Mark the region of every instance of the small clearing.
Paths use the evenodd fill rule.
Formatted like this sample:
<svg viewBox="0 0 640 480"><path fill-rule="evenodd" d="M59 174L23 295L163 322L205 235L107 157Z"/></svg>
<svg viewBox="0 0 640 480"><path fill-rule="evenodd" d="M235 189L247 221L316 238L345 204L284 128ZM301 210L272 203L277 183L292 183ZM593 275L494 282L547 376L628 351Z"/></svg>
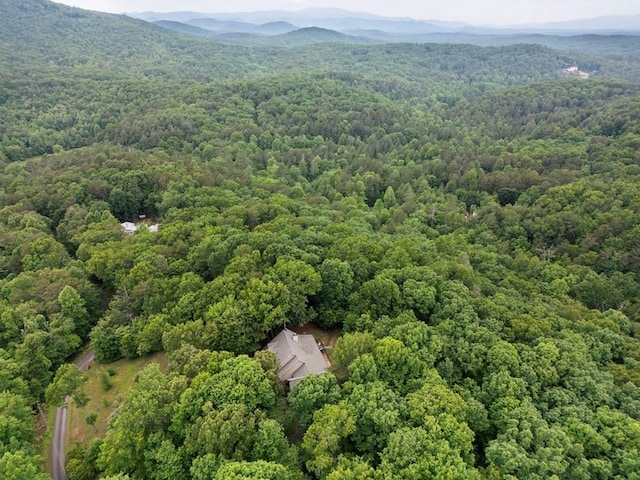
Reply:
<svg viewBox="0 0 640 480"><path fill-rule="evenodd" d="M69 409L69 426L67 442L67 449L72 448L78 444L84 447L88 446L93 439L104 437L110 416L124 398L132 386L137 373L152 363L158 363L162 371L166 372L168 361L164 352L158 352L152 355L131 360L124 359L108 364L91 363L85 371L88 377L84 389L90 400L85 408L78 408L71 402ZM91 413L96 415L95 428L87 423L86 419Z"/></svg>

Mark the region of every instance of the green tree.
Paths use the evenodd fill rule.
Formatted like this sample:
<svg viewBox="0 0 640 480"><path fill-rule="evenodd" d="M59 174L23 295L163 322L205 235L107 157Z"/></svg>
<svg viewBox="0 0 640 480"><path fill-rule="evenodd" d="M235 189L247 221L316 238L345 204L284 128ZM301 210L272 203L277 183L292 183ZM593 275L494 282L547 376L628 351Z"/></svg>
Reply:
<svg viewBox="0 0 640 480"><path fill-rule="evenodd" d="M262 336L259 329L251 323L251 318L244 303L236 300L235 297L229 295L211 306L205 314L206 325L215 333L210 337L212 341L208 343L201 343L202 336L194 337L195 346L202 348L208 348L215 347L220 350L227 350L236 353L245 353L255 349L258 341ZM176 329L181 329L179 325Z"/></svg>
<svg viewBox="0 0 640 480"><path fill-rule="evenodd" d="M195 422L205 414L226 404L241 404L250 411L254 411L259 408L264 409L269 409L275 404L276 394L273 386L259 362L244 355L233 357L225 352L220 353L214 352L211 356L207 371L196 376L189 387L181 395L180 401L174 408L171 430L179 436L184 437Z"/></svg>
<svg viewBox="0 0 640 480"><path fill-rule="evenodd" d="M328 480L366 480L376 478L376 472L367 462L357 457L353 458L341 457L336 468L329 473L326 478Z"/></svg>
<svg viewBox="0 0 640 480"><path fill-rule="evenodd" d="M355 359L361 355L372 351L374 346L374 337L369 333L347 333L338 339L335 344L332 356L336 370L345 370Z"/></svg>
<svg viewBox="0 0 640 480"><path fill-rule="evenodd" d="M306 377L296 384L294 388L290 391L288 397L289 403L300 425L307 426L312 422L314 412L318 410L327 404L334 404L339 402L341 398L341 392L336 378L331 372L319 375L311 375Z"/></svg>
<svg viewBox="0 0 640 480"><path fill-rule="evenodd" d="M381 455L382 461L380 469L383 478L400 478L412 480L439 478L464 479L477 479L481 478L478 472L466 464L456 451L451 448L446 440L433 438L428 431L422 428L412 428L404 427L390 434L388 445Z"/></svg>
<svg viewBox="0 0 640 480"><path fill-rule="evenodd" d="M430 285L426 282L417 281L412 279L407 279L402 286L402 302L404 307L413 310L420 319L426 319L433 310L436 304L436 290L434 286Z"/></svg>
<svg viewBox="0 0 640 480"><path fill-rule="evenodd" d="M41 471L41 460L39 457L30 455L20 450L13 452L7 452L0 456L0 472L1 478L8 480L47 480L48 476Z"/></svg>
<svg viewBox="0 0 640 480"><path fill-rule="evenodd" d="M86 338L89 332L90 326L90 321L89 314L86 308L86 303L74 287L67 285L60 292L58 296L58 301L61 311L63 317L72 321L74 326L74 332L82 338Z"/></svg>
<svg viewBox="0 0 640 480"><path fill-rule="evenodd" d="M154 434L149 440L149 445L145 453L145 469L148 473L150 479L157 480L170 480L178 478L182 478L186 477L185 458L184 452L182 448L176 448L170 440L162 437L162 435Z"/></svg>
<svg viewBox="0 0 640 480"><path fill-rule="evenodd" d="M71 260L63 245L51 238L39 238L30 243L27 248L28 253L26 253L22 260L23 268L26 271L35 271L45 268L49 268L53 269L62 268Z"/></svg>
<svg viewBox="0 0 640 480"><path fill-rule="evenodd" d="M326 405L314 414L314 421L304 435L301 447L305 457L307 469L318 477L323 479L337 465L339 456L344 450L347 438L356 431L356 420L353 408L342 403L337 405Z"/></svg>
<svg viewBox="0 0 640 480"><path fill-rule="evenodd" d="M321 276L316 272L312 266L302 261L284 257L280 257L270 271L266 272L265 276L267 280L272 278L276 281L282 282L288 291L289 295L287 310L291 316L299 321L306 318L306 309L309 297L320 291L322 284Z"/></svg>
<svg viewBox="0 0 640 480"><path fill-rule="evenodd" d="M275 420L271 419L263 419L258 424L253 440L254 442L251 457L254 461L261 460L285 464L293 464L294 458L290 449L289 443L284 433L282 425Z"/></svg>
<svg viewBox="0 0 640 480"><path fill-rule="evenodd" d="M29 451L35 434L35 424L32 410L28 407L24 398L20 396L6 391L0 392L0 424L2 427L0 430L0 455L8 452L22 450Z"/></svg>
<svg viewBox="0 0 640 480"><path fill-rule="evenodd" d="M135 384L128 393L124 402L112 419L97 460L98 467L108 475L114 475L118 473L134 473L143 476L150 475L145 470L144 456L149 436L154 433L163 431L168 426L171 419L170 413L172 409L170 393L167 378L160 370L158 364L151 364L137 375Z"/></svg>
<svg viewBox="0 0 640 480"><path fill-rule="evenodd" d="M192 455L198 456L208 454L220 455L224 458L236 460L245 460L249 458L253 445L253 437L257 421L255 416L245 405L233 403L226 403L218 410L212 410L196 420L187 435L185 442L186 449Z"/></svg>
<svg viewBox="0 0 640 480"><path fill-rule="evenodd" d="M366 313L370 315L373 319L378 319L384 315L395 316L398 312L401 300L401 296L399 287L393 280L383 277L376 277L375 279L365 282L357 292L353 294L350 302L353 310L359 314Z"/></svg>
<svg viewBox="0 0 640 480"><path fill-rule="evenodd" d="M122 356L120 348L120 340L116 332L116 328L110 325L105 321L100 321L97 326L92 329L90 336L92 346L95 351L95 357L98 362L110 362L116 360Z"/></svg>
<svg viewBox="0 0 640 480"><path fill-rule="evenodd" d="M359 453L368 457L373 458L384 449L390 433L402 426L406 420L406 406L404 399L382 382L378 382L370 384L358 384L354 386L352 391L346 400L352 407L356 420L356 427L350 438L353 440Z"/></svg>
<svg viewBox="0 0 640 480"><path fill-rule="evenodd" d="M354 360L348 367L348 373L349 381L359 384L373 383L380 380L378 372L378 368L372 353L365 353Z"/></svg>
<svg viewBox="0 0 640 480"><path fill-rule="evenodd" d="M194 458L190 470L190 472L194 480L209 480L215 477L216 473L225 461L221 457L211 454L207 454Z"/></svg>
<svg viewBox="0 0 640 480"><path fill-rule="evenodd" d="M322 282L322 286L316 297L319 310L318 322L325 327L331 327L342 323L346 314L346 309L348 297L352 293L354 282L354 275L349 263L333 258L329 258L324 260L318 269Z"/></svg>
<svg viewBox="0 0 640 480"><path fill-rule="evenodd" d="M248 480L252 479L259 480L299 480L301 477L291 472L285 467L277 463L261 461L253 462L233 462L223 465L218 471L214 480Z"/></svg>
<svg viewBox="0 0 640 480"><path fill-rule="evenodd" d="M54 378L51 384L50 383L45 392L45 398L50 405L61 406L66 406L67 401L67 397L72 397L76 406L81 406L86 404L87 398L82 388L88 378L73 364L63 364L57 370Z"/></svg>
<svg viewBox="0 0 640 480"><path fill-rule="evenodd" d="M376 342L372 355L377 367L378 375L381 380L386 382L398 391L404 394L419 387L421 382L420 379L425 375L425 365L418 357L400 341L392 338L387 337Z"/></svg>
<svg viewBox="0 0 640 480"><path fill-rule="evenodd" d="M131 480L131 478L128 474L124 474L120 473L118 474L110 475L105 477L101 477L100 480Z"/></svg>

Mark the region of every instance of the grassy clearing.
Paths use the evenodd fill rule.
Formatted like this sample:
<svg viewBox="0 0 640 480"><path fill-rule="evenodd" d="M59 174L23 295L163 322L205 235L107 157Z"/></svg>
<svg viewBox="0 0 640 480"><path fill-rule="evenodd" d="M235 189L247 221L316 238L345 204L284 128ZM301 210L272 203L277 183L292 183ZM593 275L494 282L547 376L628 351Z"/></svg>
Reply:
<svg viewBox="0 0 640 480"><path fill-rule="evenodd" d="M71 448L77 444L88 446L93 439L104 436L106 431L110 415L122 401L127 393L133 385L136 374L151 363L158 363L163 371L167 370L167 358L163 351L150 356L131 360L121 360L108 364L99 364L92 362L86 371L88 379L85 385L85 391L90 400L86 406L80 409L71 404L69 411L69 426L67 442L67 449ZM94 426L89 425L86 420L89 415L95 415L95 422Z"/></svg>
<svg viewBox="0 0 640 480"><path fill-rule="evenodd" d="M39 451L44 463L45 471L49 474L51 473L50 462L50 455L53 430L55 423L56 407L49 407L46 405L41 405L42 411L44 414L44 419L39 409L37 409L36 426L37 424L37 440L40 447Z"/></svg>

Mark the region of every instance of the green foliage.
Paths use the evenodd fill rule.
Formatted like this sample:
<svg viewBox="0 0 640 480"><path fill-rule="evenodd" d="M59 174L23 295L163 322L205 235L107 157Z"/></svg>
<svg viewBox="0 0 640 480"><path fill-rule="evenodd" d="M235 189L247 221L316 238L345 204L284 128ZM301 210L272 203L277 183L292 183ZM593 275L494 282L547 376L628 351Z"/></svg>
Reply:
<svg viewBox="0 0 640 480"><path fill-rule="evenodd" d="M384 477L399 478L404 478L413 480L434 478L477 479L481 478L478 472L464 463L462 459L455 450L451 448L445 439L435 440L427 429L419 428L402 428L390 435L389 444L382 454L382 464L380 469Z"/></svg>
<svg viewBox="0 0 640 480"><path fill-rule="evenodd" d="M384 315L395 315L398 311L400 300L400 289L393 281L387 278L377 278L364 283L358 292L355 293L351 301L354 306L355 311L361 314L366 314L370 316L374 319L377 319Z"/></svg>
<svg viewBox="0 0 640 480"><path fill-rule="evenodd" d="M376 454L382 451L388 439L388 435L402 425L406 412L405 402L397 393L390 389L382 382L356 385L347 399L348 404L352 405L355 413L357 427L351 438L355 442L358 452L372 458Z"/></svg>
<svg viewBox="0 0 640 480"><path fill-rule="evenodd" d="M377 341L372 353L373 359L376 365L379 378L395 388L394 389L402 393L406 393L416 388L420 384L420 380L424 377L425 366L414 353L409 350L401 341L390 338L385 338Z"/></svg>
<svg viewBox="0 0 640 480"><path fill-rule="evenodd" d="M189 472L194 480L208 480L215 477L215 475L224 461L219 457L212 454L208 454L203 456L199 456L194 459Z"/></svg>
<svg viewBox="0 0 640 480"><path fill-rule="evenodd" d="M305 464L308 470L320 478L324 478L335 466L339 457L345 446L347 438L356 430L356 423L353 410L343 403L336 405L326 405L314 414L314 421L305 434L301 447L307 460Z"/></svg>
<svg viewBox="0 0 640 480"><path fill-rule="evenodd" d="M218 471L215 477L216 480L247 480L251 479L272 480L294 480L299 477L280 464L262 461L256 461L254 462L231 462L221 467Z"/></svg>
<svg viewBox="0 0 640 480"><path fill-rule="evenodd" d="M243 403L250 411L259 406L267 408L271 407L275 401L275 393L260 364L246 356L239 356L234 358L222 361L218 371L205 381L206 387L211 396L211 401L218 405L229 402Z"/></svg>
<svg viewBox="0 0 640 480"><path fill-rule="evenodd" d="M148 436L167 427L170 420L171 404L171 394L167 387L167 377L161 373L157 364L151 364L137 376L135 385L127 396L127 400L111 421L111 427L101 446L97 464L101 470L108 474L145 472L144 453L148 440Z"/></svg>
<svg viewBox="0 0 640 480"><path fill-rule="evenodd" d="M95 465L97 451L97 447L100 442L101 441L97 440L92 443L92 445L86 450L79 446L73 447L67 451L67 462L65 468L67 476L71 480L90 480L96 478L98 475Z"/></svg>
<svg viewBox="0 0 640 480"><path fill-rule="evenodd" d="M613 478L636 478L639 471L640 367L639 210L640 112L636 40L628 38L529 39L589 51L590 55L564 53L533 45L498 47L426 44L369 45L321 44L291 48L230 45L174 33L128 18L88 12L41 0L7 1L0 4L0 327L0 478L42 478L34 440L34 405L43 398L56 406L70 393L82 405L82 376L68 360L88 338L99 363L166 350L171 361L169 374L148 367L114 412L104 441L69 455L69 478L299 478L304 470L313 478ZM284 326L310 321L344 331L331 350L332 373L305 378L284 397L275 356L256 352ZM598 72L588 82L561 78L560 70L576 62ZM122 221L137 221L138 233L126 235ZM112 380L102 371L105 391ZM288 442L303 435L299 448Z"/></svg>
<svg viewBox="0 0 640 480"><path fill-rule="evenodd" d="M252 447L252 436L256 426L256 418L244 404L227 403L219 410L214 410L197 419L187 435L185 442L186 449L191 454L197 456L208 454L220 455L225 458L240 460L248 457Z"/></svg>
<svg viewBox="0 0 640 480"><path fill-rule="evenodd" d="M112 376L109 373L106 369L101 369L99 373L100 380L102 389L106 392L112 389L113 387L113 383L110 377Z"/></svg>
<svg viewBox="0 0 640 480"><path fill-rule="evenodd" d="M0 393L0 420L2 427L0 435L0 457L13 451L23 451L23 453L29 451L35 434L35 422L32 416L31 410L25 403L24 398L6 391ZM10 461L8 456L6 462Z"/></svg>
<svg viewBox="0 0 640 480"><path fill-rule="evenodd" d="M298 382L293 389L289 392L288 399L290 405L300 425L307 426L312 422L314 412L318 410L327 404L333 404L338 403L341 398L341 392L335 376L329 373L318 375L311 375Z"/></svg>
<svg viewBox="0 0 640 480"><path fill-rule="evenodd" d="M85 422L89 425L95 425L95 423L97 419L97 414L95 413L91 413L85 418Z"/></svg>
<svg viewBox="0 0 640 480"><path fill-rule="evenodd" d="M44 473L42 473L39 458L20 450L13 452L5 452L0 458L0 473L3 479L10 480L45 480L49 477Z"/></svg>
<svg viewBox="0 0 640 480"><path fill-rule="evenodd" d="M45 392L45 397L48 404L58 406L66 406L67 401L66 398L68 396L73 397L74 401L77 405L81 405L86 404L87 397L82 390L82 387L86 381L86 376L73 364L64 364L59 367L52 382L47 388Z"/></svg>
<svg viewBox="0 0 640 480"><path fill-rule="evenodd" d="M295 459L295 453L290 448L289 442L285 436L282 425L273 419L265 419L260 422L254 437L253 451L249 457L257 461L263 460L273 462L285 464L292 464Z"/></svg>
<svg viewBox="0 0 640 480"><path fill-rule="evenodd" d="M101 477L101 480L129 480L132 478L128 475L124 474L115 474L117 475L112 475L104 477Z"/></svg>
<svg viewBox="0 0 640 480"><path fill-rule="evenodd" d="M345 479L358 480L364 480L372 478L375 478L375 471L368 463L356 458L353 459L341 457L336 468L327 476L327 480L341 480Z"/></svg>
<svg viewBox="0 0 640 480"><path fill-rule="evenodd" d="M337 366L342 367L348 367L355 359L361 355L372 351L374 346L374 341L373 336L369 333L355 333L351 334L346 334L337 340L332 357Z"/></svg>

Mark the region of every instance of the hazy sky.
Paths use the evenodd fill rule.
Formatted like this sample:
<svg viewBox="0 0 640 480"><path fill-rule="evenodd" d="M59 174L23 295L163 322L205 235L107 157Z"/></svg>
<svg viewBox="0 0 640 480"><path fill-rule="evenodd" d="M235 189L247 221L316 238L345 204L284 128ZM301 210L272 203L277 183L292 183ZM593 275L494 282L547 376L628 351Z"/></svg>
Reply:
<svg viewBox="0 0 640 480"><path fill-rule="evenodd" d="M511 24L554 21L610 15L627 14L640 14L640 0L634 0L384 0L232 0L213 1L199 0L57 0L63 3L88 9L115 13L149 11L163 12L178 11L193 11L206 13L269 10L275 9L294 10L306 7L335 7L390 16L406 16L422 19L452 20L475 24Z"/></svg>

